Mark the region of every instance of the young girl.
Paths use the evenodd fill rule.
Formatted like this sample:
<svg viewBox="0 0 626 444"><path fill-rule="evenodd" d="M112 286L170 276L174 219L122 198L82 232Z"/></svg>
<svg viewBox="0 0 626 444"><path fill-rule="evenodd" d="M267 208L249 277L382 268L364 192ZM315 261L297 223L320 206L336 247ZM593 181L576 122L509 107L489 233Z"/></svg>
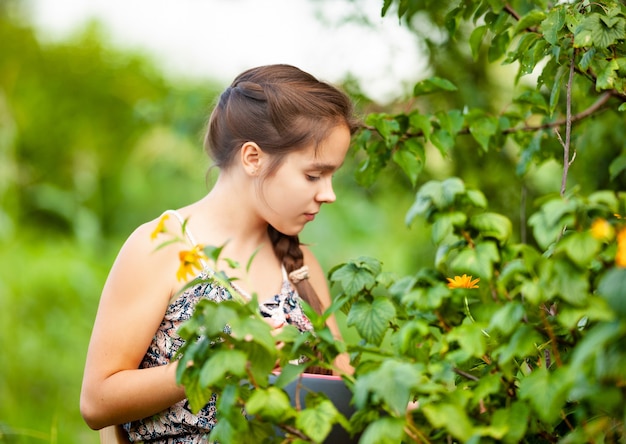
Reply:
<svg viewBox="0 0 626 444"><path fill-rule="evenodd" d="M300 297L320 313L330 305L330 297L324 273L312 253L299 243L298 236L307 222L313 221L322 204L335 202L331 177L342 164L356 126L350 99L337 89L292 66L272 65L251 69L239 75L222 94L210 118L205 145L220 172L216 184L203 199L138 227L122 247L104 287L88 351L81 395L81 413L92 429L121 424L130 440L154 443L203 443L216 421L215 403L211 402L195 415L191 412L182 386L178 385L175 377L177 362L173 358L181 343L175 329L191 316L196 303L202 298L221 300L228 296L226 290L204 283L178 294L184 283L177 278L180 245L173 244L157 250L151 235L164 223L168 232L179 233L184 220L187 237L193 245L225 246L221 256L245 264L254 255L249 269L228 271L243 296L257 293L261 311L282 319L303 330L312 328L299 303ZM336 336L341 335L333 318L327 323ZM348 364L340 360L337 366L349 372Z"/></svg>

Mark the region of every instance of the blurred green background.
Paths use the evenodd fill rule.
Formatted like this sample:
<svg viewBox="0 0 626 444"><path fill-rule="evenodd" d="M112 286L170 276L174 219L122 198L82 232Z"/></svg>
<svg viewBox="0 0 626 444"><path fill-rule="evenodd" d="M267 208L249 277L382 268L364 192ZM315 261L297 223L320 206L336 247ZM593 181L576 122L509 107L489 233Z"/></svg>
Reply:
<svg viewBox="0 0 626 444"><path fill-rule="evenodd" d="M97 22L85 27L83 31L58 42L43 41L25 13L20 13L19 1L0 1L0 274L0 443L97 443L97 433L88 429L79 414L79 394L86 349L102 286L114 258L127 235L140 223L158 216L164 209L180 207L202 196L209 188L213 178L201 144L206 119L216 96L226 85L211 79L193 80L169 76L147 55L111 45ZM389 166L376 184L366 188L357 185L354 176L360 161L358 153L350 155L335 181L338 202L324 208L315 223L306 227L301 239L312 246L325 269L362 255L377 257L387 271L403 275L431 265L435 254L426 228L418 220L407 228L403 217L413 201L415 191L400 172ZM482 189L494 210L519 221L533 211L533 196L559 190L560 166L549 160L521 178L516 174L517 152L510 147L484 157L470 139L459 139L450 158L443 159L433 148L418 185L432 178L460 175L469 187ZM467 87L453 95L432 97L411 105L433 110L466 104L497 111L513 93L503 79L511 77L512 68L490 66L484 59L474 63L458 41L448 47L429 52L430 71ZM593 152L579 152L570 176L573 183L587 190L607 187L606 165L621 151L624 122L617 122L601 134L581 132L598 140ZM357 98L361 114L410 106L400 101L381 106L367 99L349 78L343 86ZM517 223L516 236L524 236L524 223ZM467 62L458 70L458 60Z"/></svg>

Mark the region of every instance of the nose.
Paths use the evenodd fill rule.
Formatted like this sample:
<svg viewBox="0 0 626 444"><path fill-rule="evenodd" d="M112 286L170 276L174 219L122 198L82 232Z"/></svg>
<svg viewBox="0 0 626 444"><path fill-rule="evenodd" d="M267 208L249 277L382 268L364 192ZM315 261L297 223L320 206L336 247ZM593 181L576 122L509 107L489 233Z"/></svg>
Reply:
<svg viewBox="0 0 626 444"><path fill-rule="evenodd" d="M323 203L331 203L335 202L336 196L333 189L332 182L332 177L328 177L321 181L320 188L316 196L316 201Z"/></svg>

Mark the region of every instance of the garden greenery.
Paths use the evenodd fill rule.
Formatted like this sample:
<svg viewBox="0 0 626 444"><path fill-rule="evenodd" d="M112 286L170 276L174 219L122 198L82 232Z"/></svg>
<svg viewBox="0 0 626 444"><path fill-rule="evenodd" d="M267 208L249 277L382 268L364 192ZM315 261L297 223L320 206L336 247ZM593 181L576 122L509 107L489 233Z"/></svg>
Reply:
<svg viewBox="0 0 626 444"><path fill-rule="evenodd" d="M332 267L328 274L335 295L332 307L321 317L309 311L315 330L303 334L288 326L276 337L257 315L256 301L201 302L194 317L180 330L186 340L178 375L195 410L206 404L212 392L218 392L218 423L210 438L222 442L322 442L335 422L360 437L360 443L444 443L624 442L626 404L626 194L618 186L585 194L567 181L578 150L592 150L594 126L626 121L626 5L617 1L525 1L463 0L448 7L445 2L384 0L382 15L396 12L401 23L414 27L424 6L449 9L442 14L441 29L451 40L466 38L467 49L477 59L485 56L490 63L517 65L517 74L509 80L517 86L533 76L498 114L479 108L421 110L418 105L396 114L370 113L354 142L354 154L361 161L356 178L365 186L371 185L388 165L397 165L417 188L415 200L405 216L408 226L419 218L430 223L432 240L437 248L433 265L406 276L396 276L375 258L361 257ZM483 191L468 187L461 176L419 183L429 146L449 157L461 138L470 138L477 155L492 156L505 147L516 149L519 181L534 167L551 157L561 164L561 192L537 197L532 214L522 221L532 236L517 236L510 215L493 212ZM348 352L356 373L342 376L352 391L356 414L345 419L323 395L309 392L306 406L292 406L282 387L298 378L306 368L289 363L303 354L313 363L330 368L335 355ZM414 101L425 95L456 93L473 86L434 76L415 84ZM359 341L336 342L323 322L329 313L345 312L348 325L358 331ZM618 184L626 171L626 143L621 138L621 155L612 159L597 173ZM283 371L276 380L268 378L278 361ZM276 438L276 427L284 431Z"/></svg>

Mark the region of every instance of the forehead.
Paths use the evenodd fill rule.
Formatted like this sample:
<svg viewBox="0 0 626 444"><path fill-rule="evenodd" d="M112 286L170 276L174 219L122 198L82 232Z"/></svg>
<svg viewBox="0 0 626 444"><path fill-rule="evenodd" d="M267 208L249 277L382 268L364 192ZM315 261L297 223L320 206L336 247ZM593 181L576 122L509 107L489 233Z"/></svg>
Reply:
<svg viewBox="0 0 626 444"><path fill-rule="evenodd" d="M308 168L324 171L335 170L340 167L343 162L350 145L351 136L348 128L343 125L334 127L329 133L327 137L320 142L317 146L311 145L301 150L292 153L287 157L292 157L292 160L299 162L306 163Z"/></svg>

